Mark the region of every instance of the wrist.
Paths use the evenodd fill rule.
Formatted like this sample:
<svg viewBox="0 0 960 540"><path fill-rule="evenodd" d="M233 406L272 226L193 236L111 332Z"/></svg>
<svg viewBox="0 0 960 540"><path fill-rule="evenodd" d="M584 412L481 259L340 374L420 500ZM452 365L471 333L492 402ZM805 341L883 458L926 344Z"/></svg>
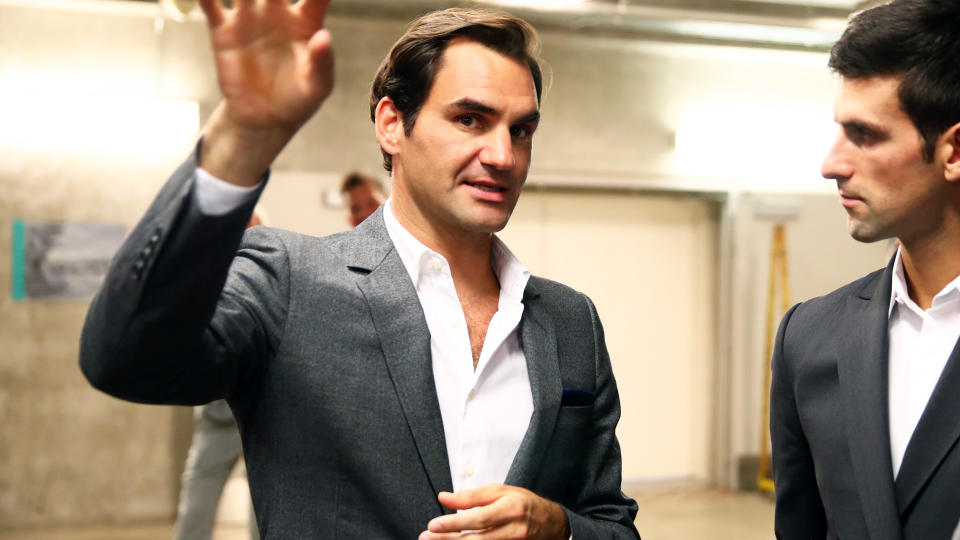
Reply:
<svg viewBox="0 0 960 540"><path fill-rule="evenodd" d="M557 515L560 525L560 533L557 537L558 539L567 540L572 539L572 529L566 512L563 507L558 504L554 503L556 506Z"/></svg>
<svg viewBox="0 0 960 540"><path fill-rule="evenodd" d="M247 187L257 184L284 147L296 133L296 129L278 126L246 126L238 123L231 118L224 103L221 103L213 113L204 130L199 166L218 178L235 185Z"/></svg>

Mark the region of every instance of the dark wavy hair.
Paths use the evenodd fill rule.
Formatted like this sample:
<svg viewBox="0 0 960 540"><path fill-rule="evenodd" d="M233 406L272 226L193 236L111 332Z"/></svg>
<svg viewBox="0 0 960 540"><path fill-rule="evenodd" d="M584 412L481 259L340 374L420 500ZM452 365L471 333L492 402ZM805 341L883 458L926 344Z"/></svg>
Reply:
<svg viewBox="0 0 960 540"><path fill-rule="evenodd" d="M898 92L900 104L924 139L923 157L931 162L936 141L941 134L960 121L960 2L956 0L895 0L889 3L861 12L854 17L840 39L831 50L829 66L846 79L876 76L903 76Z"/></svg>
<svg viewBox="0 0 960 540"><path fill-rule="evenodd" d="M467 38L528 66L534 82L538 101L542 92L542 73L539 57L540 42L535 29L525 21L502 11L464 8L452 8L430 13L414 21L405 33L394 45L381 64L372 83L369 103L371 120L375 120L376 107L382 98L391 97L401 116L405 132L409 134L428 95L440 65L442 55L450 41L459 37ZM392 171L392 156L381 148L384 169Z"/></svg>

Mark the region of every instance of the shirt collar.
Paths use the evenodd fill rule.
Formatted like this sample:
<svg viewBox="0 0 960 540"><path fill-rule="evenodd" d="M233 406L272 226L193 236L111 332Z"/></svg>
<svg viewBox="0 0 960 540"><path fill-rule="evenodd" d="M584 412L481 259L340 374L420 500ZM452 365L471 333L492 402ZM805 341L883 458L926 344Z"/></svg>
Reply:
<svg viewBox="0 0 960 540"><path fill-rule="evenodd" d="M923 310L910 298L907 287L901 252L902 247L898 247L895 257L893 271L890 303L888 309L888 318L892 315L893 309L898 303L902 304L909 309L921 314ZM931 307L935 307L951 299L955 299L960 292L960 275L959 275L944 287L933 299L931 303Z"/></svg>
<svg viewBox="0 0 960 540"><path fill-rule="evenodd" d="M407 229L403 227L392 212L392 197L384 203L383 214L385 226L402 262L415 286L419 287L422 267L435 257L447 262L445 258L427 247L414 237ZM495 234L492 240L491 265L500 282L501 298L518 303L522 300L524 290L531 274L500 239Z"/></svg>
<svg viewBox="0 0 960 540"><path fill-rule="evenodd" d="M888 319L897 303L906 303L910 300L906 283L901 254L901 248L898 246L895 256L893 271L891 291L891 295L888 308Z"/></svg>

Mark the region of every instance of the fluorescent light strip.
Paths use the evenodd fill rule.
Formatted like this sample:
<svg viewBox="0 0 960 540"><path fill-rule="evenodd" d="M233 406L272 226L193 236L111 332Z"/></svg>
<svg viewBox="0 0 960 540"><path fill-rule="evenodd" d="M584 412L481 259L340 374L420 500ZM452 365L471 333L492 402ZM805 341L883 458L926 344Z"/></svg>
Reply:
<svg viewBox="0 0 960 540"><path fill-rule="evenodd" d="M95 96L71 98L60 95L48 95L0 94L0 116L3 120L3 127L0 131L0 147L42 152L63 152L132 153L139 154L155 152L166 147L180 147L185 140L195 137L199 129L199 104L193 101Z"/></svg>

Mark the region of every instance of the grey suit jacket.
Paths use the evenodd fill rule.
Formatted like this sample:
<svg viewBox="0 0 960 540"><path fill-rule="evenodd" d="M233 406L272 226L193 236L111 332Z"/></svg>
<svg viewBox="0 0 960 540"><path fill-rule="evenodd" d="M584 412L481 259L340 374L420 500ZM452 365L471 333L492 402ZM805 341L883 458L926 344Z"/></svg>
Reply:
<svg viewBox="0 0 960 540"><path fill-rule="evenodd" d="M239 243L253 203L222 217L204 216L195 206L191 192L196 161L192 158L175 173L117 255L105 283L90 308L81 341L81 369L94 386L120 398L146 403L197 404L223 397L229 401L240 427L256 513L263 538L416 538L430 519L447 511L436 501L437 492L453 488L431 366L429 332L413 285L386 232L380 211L354 230L320 239L265 227L252 228ZM527 360L534 402L532 420L505 482L529 489L564 506L575 538L635 538L636 504L621 492L621 460L614 431L619 417L619 400L596 311L586 296L546 279L531 278L526 290L519 336Z"/></svg>
<svg viewBox="0 0 960 540"><path fill-rule="evenodd" d="M790 539L829 538L885 540L948 540L960 516L960 343L955 347L907 447L898 476L893 478L889 433L888 396L888 316L893 260L886 267L827 295L793 306L781 323L774 351L770 422L777 501L775 524L777 537Z"/></svg>

